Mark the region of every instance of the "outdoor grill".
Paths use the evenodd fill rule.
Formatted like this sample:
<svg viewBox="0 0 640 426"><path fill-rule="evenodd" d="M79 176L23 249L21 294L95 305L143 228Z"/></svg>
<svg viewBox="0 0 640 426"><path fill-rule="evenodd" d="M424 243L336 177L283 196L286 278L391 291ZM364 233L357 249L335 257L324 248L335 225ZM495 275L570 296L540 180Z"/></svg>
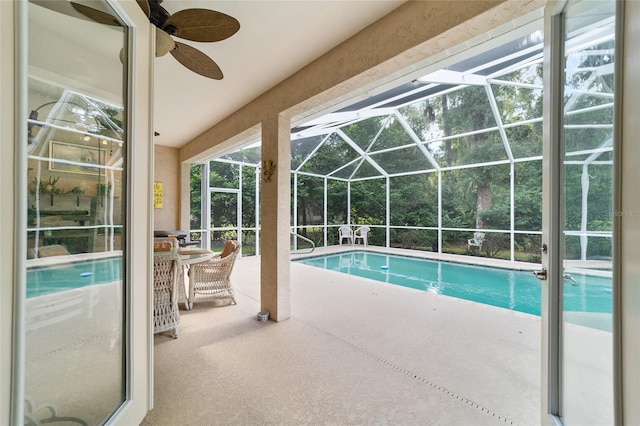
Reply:
<svg viewBox="0 0 640 426"><path fill-rule="evenodd" d="M154 232L154 237L173 237L177 238L180 247L185 247L195 245L199 245L201 241L186 241L187 233L183 231L177 230L158 230Z"/></svg>

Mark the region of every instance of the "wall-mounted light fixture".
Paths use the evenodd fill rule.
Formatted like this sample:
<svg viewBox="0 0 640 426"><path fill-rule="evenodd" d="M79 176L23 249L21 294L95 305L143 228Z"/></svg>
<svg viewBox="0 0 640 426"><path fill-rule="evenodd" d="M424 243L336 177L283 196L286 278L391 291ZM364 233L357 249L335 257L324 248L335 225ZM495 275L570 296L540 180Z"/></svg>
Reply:
<svg viewBox="0 0 640 426"><path fill-rule="evenodd" d="M262 166L263 180L265 182L271 182L272 176L275 172L276 168L276 163L272 160L266 160L262 162Z"/></svg>

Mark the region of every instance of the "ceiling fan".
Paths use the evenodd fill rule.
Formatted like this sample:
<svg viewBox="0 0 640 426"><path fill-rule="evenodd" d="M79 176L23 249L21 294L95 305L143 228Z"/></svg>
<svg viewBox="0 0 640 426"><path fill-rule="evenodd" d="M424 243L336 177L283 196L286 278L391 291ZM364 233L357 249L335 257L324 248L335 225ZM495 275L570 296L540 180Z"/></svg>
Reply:
<svg viewBox="0 0 640 426"><path fill-rule="evenodd" d="M223 73L215 61L199 50L186 44L175 41L172 37L176 37L199 42L215 42L229 38L240 29L240 24L236 19L223 13L208 9L194 8L182 10L171 14L159 4L164 0L135 0L150 21L156 28L156 57L162 56L169 52L180 63L192 71L206 77L219 80L223 78ZM97 22L109 25L120 25L113 16L103 12L72 1L71 5L80 13Z"/></svg>

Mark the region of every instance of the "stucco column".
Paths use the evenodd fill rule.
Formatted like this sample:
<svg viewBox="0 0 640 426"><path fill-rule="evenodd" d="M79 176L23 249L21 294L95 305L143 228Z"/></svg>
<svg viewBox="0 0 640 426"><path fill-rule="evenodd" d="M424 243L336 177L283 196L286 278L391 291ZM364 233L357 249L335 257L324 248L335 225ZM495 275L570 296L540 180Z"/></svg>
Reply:
<svg viewBox="0 0 640 426"><path fill-rule="evenodd" d="M279 115L272 115L262 122L262 163L261 220L260 244L261 250L261 311L269 311L271 320L280 321L290 318L290 199L291 195L290 172L290 120Z"/></svg>

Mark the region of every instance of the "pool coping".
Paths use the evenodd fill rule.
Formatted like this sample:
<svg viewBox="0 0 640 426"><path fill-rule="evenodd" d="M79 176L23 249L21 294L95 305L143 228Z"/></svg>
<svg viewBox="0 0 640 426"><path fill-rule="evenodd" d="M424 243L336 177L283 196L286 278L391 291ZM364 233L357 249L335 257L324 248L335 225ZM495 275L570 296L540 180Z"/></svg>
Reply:
<svg viewBox="0 0 640 426"><path fill-rule="evenodd" d="M366 251L378 254L396 255L431 260L465 264L470 265L492 267L504 269L527 271L533 271L541 268L541 264L518 261L459 255L444 253L438 253L415 250L374 246L354 245L339 245L337 246L319 247L310 253L291 253L291 260L295 260L333 254L355 251Z"/></svg>
<svg viewBox="0 0 640 426"><path fill-rule="evenodd" d="M26 259L26 266L29 268L47 266L56 266L90 260L100 260L113 257L123 257L123 250L115 250L111 251L88 253L84 253L64 255L30 259Z"/></svg>

